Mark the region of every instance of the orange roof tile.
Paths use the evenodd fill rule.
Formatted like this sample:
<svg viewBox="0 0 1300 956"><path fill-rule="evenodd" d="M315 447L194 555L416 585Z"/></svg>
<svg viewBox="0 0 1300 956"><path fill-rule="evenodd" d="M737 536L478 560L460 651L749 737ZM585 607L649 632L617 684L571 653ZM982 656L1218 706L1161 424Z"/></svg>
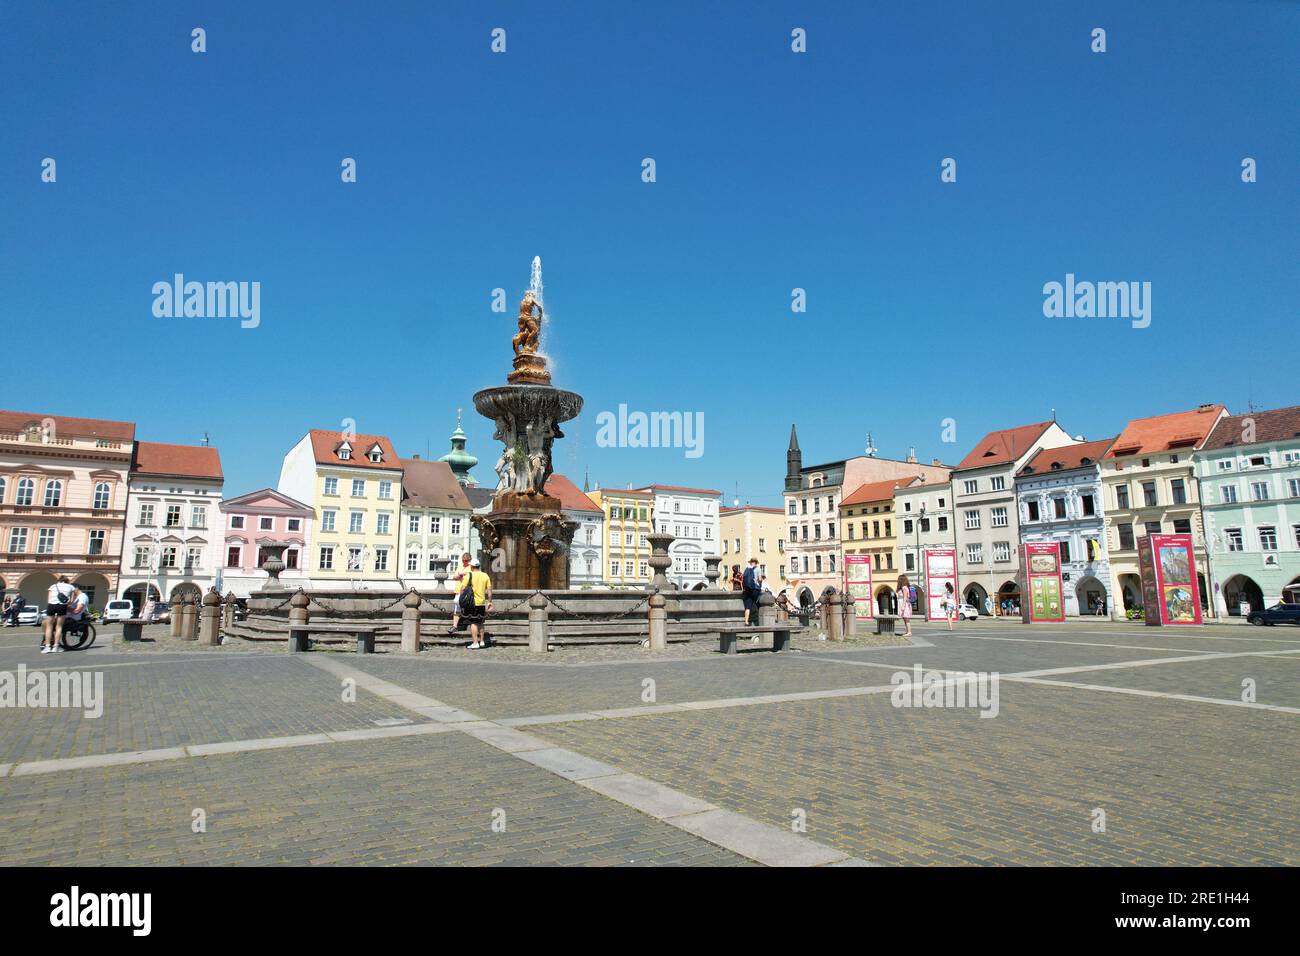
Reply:
<svg viewBox="0 0 1300 956"><path fill-rule="evenodd" d="M1207 438L1225 409L1223 405L1213 403L1193 410L1130 420L1104 456L1109 459L1124 456L1158 452L1178 447L1198 447Z"/></svg>
<svg viewBox="0 0 1300 956"><path fill-rule="evenodd" d="M223 477L218 450L214 447L143 442L136 442L133 464L130 470L132 474L200 478L222 481Z"/></svg>
<svg viewBox="0 0 1300 956"><path fill-rule="evenodd" d="M554 473L547 479L544 489L546 493L560 500L562 508L566 510L590 512L603 515L603 510L595 505L588 496L584 493L570 480L565 475Z"/></svg>
<svg viewBox="0 0 1300 956"><path fill-rule="evenodd" d="M1053 470L1067 470L1081 467L1085 464L1098 462L1114 442L1114 438L1105 439L1053 448L1042 449L1017 473L1021 475L1038 474Z"/></svg>
<svg viewBox="0 0 1300 956"><path fill-rule="evenodd" d="M46 418L53 419L56 437L104 439L129 442L135 438L135 423L125 422L14 411L0 410L0 431L16 433L32 423L41 424Z"/></svg>
<svg viewBox="0 0 1300 956"><path fill-rule="evenodd" d="M881 500L892 499L895 490L899 488L908 487L920 479L913 477L887 480L863 484L840 502L840 506L852 505Z"/></svg>
<svg viewBox="0 0 1300 956"><path fill-rule="evenodd" d="M316 464L402 471L402 462L388 438L381 435L357 435L345 436L342 432L313 429L309 431ZM335 451L346 437L353 455L347 460L340 460ZM381 448L382 462L372 463L366 455L376 442Z"/></svg>
<svg viewBox="0 0 1300 956"><path fill-rule="evenodd" d="M957 466L955 470L976 468L1013 462L1027 451L1054 422L1046 421L989 432Z"/></svg>

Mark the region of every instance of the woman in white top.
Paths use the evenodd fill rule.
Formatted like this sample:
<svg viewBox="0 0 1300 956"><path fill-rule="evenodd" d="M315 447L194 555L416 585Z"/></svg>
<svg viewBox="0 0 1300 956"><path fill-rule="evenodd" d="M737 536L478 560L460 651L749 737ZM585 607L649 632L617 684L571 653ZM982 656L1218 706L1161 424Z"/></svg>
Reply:
<svg viewBox="0 0 1300 956"><path fill-rule="evenodd" d="M64 621L67 610L67 604L74 589L65 576L60 576L58 580L48 588L46 615L44 623L44 639L41 653L64 652L61 642Z"/></svg>

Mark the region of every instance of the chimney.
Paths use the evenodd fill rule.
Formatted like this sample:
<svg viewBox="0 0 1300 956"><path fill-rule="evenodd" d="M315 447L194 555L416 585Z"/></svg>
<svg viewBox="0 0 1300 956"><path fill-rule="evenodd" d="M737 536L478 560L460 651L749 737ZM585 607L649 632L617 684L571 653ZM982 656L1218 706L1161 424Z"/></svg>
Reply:
<svg viewBox="0 0 1300 956"><path fill-rule="evenodd" d="M906 460L909 463L917 463L916 451L914 446L909 448L909 453Z"/></svg>
<svg viewBox="0 0 1300 956"><path fill-rule="evenodd" d="M412 455L412 459L415 460L420 460L420 455L417 453Z"/></svg>
<svg viewBox="0 0 1300 956"><path fill-rule="evenodd" d="M932 459L932 466L938 467L942 465L941 460L936 457Z"/></svg>
<svg viewBox="0 0 1300 956"><path fill-rule="evenodd" d="M1212 403L1204 403L1198 406L1198 412L1203 413L1207 413L1212 411L1217 407Z"/></svg>

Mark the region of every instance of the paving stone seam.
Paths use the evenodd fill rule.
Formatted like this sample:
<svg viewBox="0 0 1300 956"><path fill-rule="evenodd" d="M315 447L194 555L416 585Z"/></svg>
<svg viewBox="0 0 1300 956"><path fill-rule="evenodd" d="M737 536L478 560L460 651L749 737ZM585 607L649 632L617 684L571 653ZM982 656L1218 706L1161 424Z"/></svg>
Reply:
<svg viewBox="0 0 1300 956"><path fill-rule="evenodd" d="M1201 703L1205 703L1293 714L1300 714L1300 708L1229 699L1224 699L1143 689L1062 681L1055 681L1037 678L1004 677L1007 681L1045 686L1052 686L1076 689L1126 694L1136 696L1161 698Z"/></svg>
<svg viewBox="0 0 1300 956"><path fill-rule="evenodd" d="M564 748L551 746L536 738L530 740L543 746L514 746L528 735L516 735L511 727L475 716L331 660L303 656L302 661L340 676L353 678L359 686L402 706L440 720L436 713L445 711L466 715L462 720L446 719L447 727L465 732L489 746L630 807L721 848L768 866L817 866L854 859L847 853L716 806L655 782L630 775L616 767ZM592 782L616 777L644 781L644 786L625 786L616 793L606 792L610 787ZM661 815L665 804L689 809L676 814Z"/></svg>

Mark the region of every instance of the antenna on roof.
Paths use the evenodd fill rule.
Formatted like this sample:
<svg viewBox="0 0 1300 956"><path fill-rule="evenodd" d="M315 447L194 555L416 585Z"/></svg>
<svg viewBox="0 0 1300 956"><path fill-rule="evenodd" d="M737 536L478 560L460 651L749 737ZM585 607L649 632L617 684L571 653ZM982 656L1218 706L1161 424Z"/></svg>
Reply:
<svg viewBox="0 0 1300 956"><path fill-rule="evenodd" d="M1051 420L1055 423L1057 419L1056 411L1055 407L1051 409L1052 416Z"/></svg>
<svg viewBox="0 0 1300 956"><path fill-rule="evenodd" d="M868 457L875 457L877 450L873 443L870 430L867 434L867 446L865 450Z"/></svg>
<svg viewBox="0 0 1300 956"><path fill-rule="evenodd" d="M202 439L200 443L201 446L206 447L210 444L209 434L205 431Z"/></svg>

